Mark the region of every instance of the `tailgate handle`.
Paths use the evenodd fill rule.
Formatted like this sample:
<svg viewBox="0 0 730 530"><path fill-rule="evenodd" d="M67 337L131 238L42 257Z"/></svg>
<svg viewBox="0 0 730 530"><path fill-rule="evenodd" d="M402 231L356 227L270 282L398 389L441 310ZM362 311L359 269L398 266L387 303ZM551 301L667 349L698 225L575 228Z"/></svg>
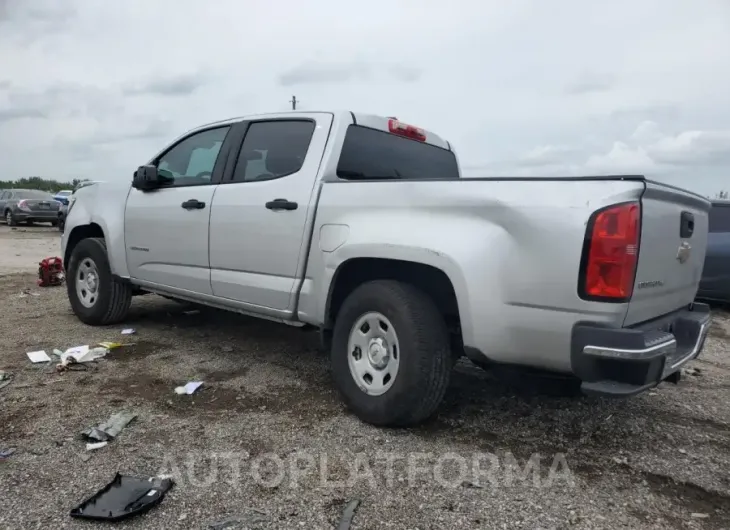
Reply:
<svg viewBox="0 0 730 530"><path fill-rule="evenodd" d="M694 215L690 212L684 211L681 213L680 236L682 238L690 238L694 231Z"/></svg>

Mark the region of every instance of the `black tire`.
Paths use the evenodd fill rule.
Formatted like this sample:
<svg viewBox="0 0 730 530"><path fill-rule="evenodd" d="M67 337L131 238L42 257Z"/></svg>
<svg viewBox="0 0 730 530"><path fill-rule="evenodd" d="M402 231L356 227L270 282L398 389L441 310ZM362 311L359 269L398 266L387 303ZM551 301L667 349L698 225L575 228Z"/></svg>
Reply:
<svg viewBox="0 0 730 530"><path fill-rule="evenodd" d="M442 400L448 386L453 365L449 336L445 321L432 300L424 293L411 285L389 280L379 280L366 283L358 287L347 297L337 315L332 339L331 362L334 381L346 405L363 421L378 426L403 427L419 424L427 419L435 412ZM362 315L373 310L380 313L392 323L398 338L399 348L399 365L397 374L391 386L384 394L373 396L360 389L350 372L348 344L351 329Z"/></svg>
<svg viewBox="0 0 730 530"><path fill-rule="evenodd" d="M57 227L59 224L59 222L57 221L51 221L50 223L52 227Z"/></svg>
<svg viewBox="0 0 730 530"><path fill-rule="evenodd" d="M69 301L74 312L80 320L86 324L94 326L115 324L124 320L127 315L132 300L132 290L130 286L113 278L109 263L105 240L101 238L88 238L80 241L73 249L69 262L66 268L67 275L66 282ZM76 287L78 269L82 261L88 258L94 263L98 272L98 282L99 288L96 300L91 307L85 306L79 298Z"/></svg>
<svg viewBox="0 0 730 530"><path fill-rule="evenodd" d="M5 213L5 217L6 223L9 226L17 226L17 222L11 210L7 210Z"/></svg>

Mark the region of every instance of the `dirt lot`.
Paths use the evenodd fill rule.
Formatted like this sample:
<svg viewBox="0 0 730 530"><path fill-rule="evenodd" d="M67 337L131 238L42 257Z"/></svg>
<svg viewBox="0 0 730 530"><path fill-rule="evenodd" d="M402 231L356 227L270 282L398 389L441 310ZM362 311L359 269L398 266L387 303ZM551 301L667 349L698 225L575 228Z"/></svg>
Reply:
<svg viewBox="0 0 730 530"><path fill-rule="evenodd" d="M317 336L278 325L213 311L187 315L182 305L150 295L136 299L127 326L136 328L136 335L121 336L121 327L95 328L84 326L71 314L64 288L36 288L34 270L39 259L59 252L58 232L43 228L0 229L0 368L14 374L10 384L0 390L0 450L15 448L15 453L0 462L0 528L91 528L101 524L71 520L69 510L111 480L117 471L143 475L173 473L177 483L162 503L147 514L120 524L121 528L202 528L230 517L239 522L226 528L335 528L347 500L361 498L352 529L521 528L730 528L730 314L718 311L703 357L691 366L700 372L630 400L562 399L518 393L467 363L458 367L440 414L425 426L409 430L381 430L361 423L343 409L331 386L325 356L317 351ZM56 374L53 365L29 363L26 351L60 348L111 340L129 343L87 370ZM109 446L88 453L78 433L125 409L139 415ZM193 396L175 394L174 387L198 379L205 385Z"/></svg>

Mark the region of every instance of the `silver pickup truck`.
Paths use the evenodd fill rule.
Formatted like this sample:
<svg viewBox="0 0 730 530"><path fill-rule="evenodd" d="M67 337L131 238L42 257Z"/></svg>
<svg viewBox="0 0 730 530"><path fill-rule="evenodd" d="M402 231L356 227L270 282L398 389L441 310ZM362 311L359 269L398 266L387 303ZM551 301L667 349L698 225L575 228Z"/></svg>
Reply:
<svg viewBox="0 0 730 530"><path fill-rule="evenodd" d="M345 112L293 112L252 116L209 124L186 133L137 169L131 182L107 182L80 189L71 199L62 242L70 304L80 320L93 326L122 322L134 295L150 293L319 330L330 354L333 379L347 405L360 419L376 425L409 426L431 417L445 394L454 362L464 355L479 365L521 367L574 377L587 395L628 396L679 377L679 368L701 352L711 319L708 306L694 303L707 247L709 201L697 195L635 176L560 178L462 178L455 152L446 139L393 118Z"/></svg>

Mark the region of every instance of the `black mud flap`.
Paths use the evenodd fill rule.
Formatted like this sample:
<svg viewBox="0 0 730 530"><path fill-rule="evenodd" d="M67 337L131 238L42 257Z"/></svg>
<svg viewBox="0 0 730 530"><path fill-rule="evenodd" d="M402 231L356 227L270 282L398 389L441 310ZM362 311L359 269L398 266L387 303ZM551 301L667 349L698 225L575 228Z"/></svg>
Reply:
<svg viewBox="0 0 730 530"><path fill-rule="evenodd" d="M143 513L160 503L173 484L173 480L152 477L148 478L125 476L117 473L113 481L84 502L70 511L71 517L95 520L118 521Z"/></svg>

